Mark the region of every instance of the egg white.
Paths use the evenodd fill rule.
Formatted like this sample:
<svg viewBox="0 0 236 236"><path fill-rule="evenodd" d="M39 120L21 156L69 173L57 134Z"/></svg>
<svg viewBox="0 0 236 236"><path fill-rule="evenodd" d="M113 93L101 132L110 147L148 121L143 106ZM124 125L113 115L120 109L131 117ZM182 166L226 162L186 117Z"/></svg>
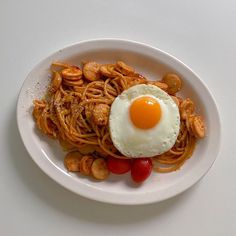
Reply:
<svg viewBox="0 0 236 236"><path fill-rule="evenodd" d="M146 157L150 157L161 154L169 150L175 143L179 133L180 121L179 109L171 97L165 92L156 86L140 84L132 87L125 91L115 99L111 107L109 119L110 134L114 145L124 156L136 158ZM130 118L129 111L130 106L135 99L143 96L149 96L155 99L159 102L161 109L161 118L157 125L149 129L140 129L134 126Z"/></svg>

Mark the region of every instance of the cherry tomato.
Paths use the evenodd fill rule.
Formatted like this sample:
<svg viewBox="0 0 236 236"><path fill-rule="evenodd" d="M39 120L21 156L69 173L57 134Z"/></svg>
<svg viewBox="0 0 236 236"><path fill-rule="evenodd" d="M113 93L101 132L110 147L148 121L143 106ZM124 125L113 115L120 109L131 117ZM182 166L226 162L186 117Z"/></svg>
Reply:
<svg viewBox="0 0 236 236"><path fill-rule="evenodd" d="M146 180L150 175L152 171L152 162L150 158L136 158L138 159L134 159L134 160L131 167L131 174L132 178L135 182L140 183Z"/></svg>
<svg viewBox="0 0 236 236"><path fill-rule="evenodd" d="M108 163L107 161L108 168L112 173L117 174L123 174L129 171L131 167L131 163L130 160L126 159L122 159L114 158L110 157L109 159L108 157Z"/></svg>

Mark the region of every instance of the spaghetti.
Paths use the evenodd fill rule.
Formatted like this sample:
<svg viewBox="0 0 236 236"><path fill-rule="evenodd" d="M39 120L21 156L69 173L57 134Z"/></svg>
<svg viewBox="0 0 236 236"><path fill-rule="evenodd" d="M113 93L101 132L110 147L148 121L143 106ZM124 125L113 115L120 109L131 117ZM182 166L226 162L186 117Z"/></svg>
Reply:
<svg viewBox="0 0 236 236"><path fill-rule="evenodd" d="M123 62L117 62L116 64L100 65L94 62L89 62L84 65L85 71L82 72L79 67L61 62L57 62L52 64L51 70L53 74L45 99L34 101L33 116L36 122L37 127L45 134L52 138L57 139L65 150L86 150L86 154L93 153L99 156L104 157L111 156L117 158L124 158L114 146L110 136L108 122L109 110L112 103L117 96L130 87L139 84L153 84L168 92L168 85L172 92L174 87L169 79L168 84L162 81L155 82L149 81L144 77L137 73ZM197 130L196 125L191 125L190 121L188 118L189 105L188 110L184 109L185 117L181 119L181 123L179 135L175 144L169 151L161 155L152 158L153 162L153 170L164 173L174 171L180 168L188 158L190 158L194 150L196 138L193 127ZM171 92L177 105L181 106L182 99L178 98ZM180 88L174 88L177 92ZM194 116L192 111L190 115ZM191 122L194 120L191 116Z"/></svg>

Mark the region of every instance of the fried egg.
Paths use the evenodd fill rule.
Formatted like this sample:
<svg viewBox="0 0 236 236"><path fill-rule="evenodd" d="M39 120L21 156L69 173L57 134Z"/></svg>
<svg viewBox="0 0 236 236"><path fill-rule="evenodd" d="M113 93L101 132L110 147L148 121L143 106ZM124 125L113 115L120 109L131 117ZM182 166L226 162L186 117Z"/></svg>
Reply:
<svg viewBox="0 0 236 236"><path fill-rule="evenodd" d="M125 91L117 97L112 104L109 119L110 135L114 145L124 156L135 158L150 157L161 154L169 150L175 143L178 136L180 125L180 116L178 107L170 96L165 92L159 88L153 85L147 85L141 84L132 87Z"/></svg>

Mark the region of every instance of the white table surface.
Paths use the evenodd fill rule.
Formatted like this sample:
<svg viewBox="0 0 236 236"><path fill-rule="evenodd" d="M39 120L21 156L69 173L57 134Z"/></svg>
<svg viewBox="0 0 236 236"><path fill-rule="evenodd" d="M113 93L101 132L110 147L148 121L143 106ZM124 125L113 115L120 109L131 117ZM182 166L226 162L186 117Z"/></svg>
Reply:
<svg viewBox="0 0 236 236"><path fill-rule="evenodd" d="M140 0L124 1L113 0L55 1L14 1L0 0L0 78L1 83L0 104L0 151L0 235L131 235L192 235L236 235L236 112L236 79L235 75L236 61L236 1L232 0L219 1L209 0L190 1L186 0L170 1L172 0L144 1ZM143 206L117 206L100 203L80 197L64 189L48 177L36 166L27 153L19 136L16 124L16 101L21 86L26 76L33 66L46 56L66 45L83 40L102 37L111 37L124 38L144 42L157 47L174 55L193 69L210 88L218 104L222 123L222 144L220 153L217 160L208 174L195 186L181 195L161 203Z"/></svg>

